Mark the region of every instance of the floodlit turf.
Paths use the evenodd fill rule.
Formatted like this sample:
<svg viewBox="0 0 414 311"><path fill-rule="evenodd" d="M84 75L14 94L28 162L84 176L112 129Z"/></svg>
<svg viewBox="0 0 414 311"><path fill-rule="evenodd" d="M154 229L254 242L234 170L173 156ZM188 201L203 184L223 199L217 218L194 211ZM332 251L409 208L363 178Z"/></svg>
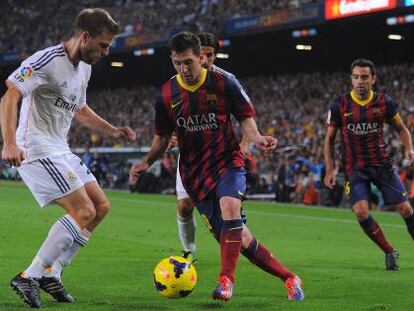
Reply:
<svg viewBox="0 0 414 311"><path fill-rule="evenodd" d="M70 267L66 269L63 280L68 290L78 300L72 304L58 304L42 293L43 303L48 310L207 310L215 309L230 310L414 310L414 246L401 218L397 214L373 213L386 234L401 253L401 269L398 273L385 271L382 253L363 234L351 212L337 209L313 208L267 203L245 202L249 227L259 240L266 244L285 264L300 275L304 282L306 300L302 302L289 302L282 282L259 270L242 257L239 263L233 299L227 303L213 301L210 297L215 285L215 278L219 271L219 254L217 245L207 231L197 214L198 229L197 234L198 258L197 268L199 280L194 292L186 298L179 300L170 300L163 298L155 291L152 281L152 271L158 261L164 257L180 254L181 248L176 232L175 198L171 196L141 195L109 191L108 195L112 203L112 211L104 222L96 231L87 247L81 251ZM0 182L0 310L23 310L27 309L9 287L9 280L28 265L52 224L63 213L55 206L41 211L25 186L21 184Z"/></svg>

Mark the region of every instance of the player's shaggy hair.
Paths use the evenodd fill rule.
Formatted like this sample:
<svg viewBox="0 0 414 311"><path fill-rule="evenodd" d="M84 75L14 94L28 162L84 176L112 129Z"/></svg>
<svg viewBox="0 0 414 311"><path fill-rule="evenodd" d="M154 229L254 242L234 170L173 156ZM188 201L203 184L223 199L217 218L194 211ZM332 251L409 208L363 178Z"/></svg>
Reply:
<svg viewBox="0 0 414 311"><path fill-rule="evenodd" d="M374 76L376 75L376 68L374 63L367 59L361 58L353 61L350 68L352 74L353 69L357 66L362 67L369 67L370 69L371 74Z"/></svg>
<svg viewBox="0 0 414 311"><path fill-rule="evenodd" d="M78 14L72 27L71 37L82 32L83 31L87 31L92 37L96 37L105 32L106 32L112 35L117 35L122 32L121 26L117 23L114 20L109 13L105 10L101 8L88 8L83 10Z"/></svg>
<svg viewBox="0 0 414 311"><path fill-rule="evenodd" d="M194 34L190 32L180 32L171 38L169 44L171 51L173 51L179 53L185 52L186 50L190 49L193 51L194 55L199 56L201 51L201 44L199 38Z"/></svg>

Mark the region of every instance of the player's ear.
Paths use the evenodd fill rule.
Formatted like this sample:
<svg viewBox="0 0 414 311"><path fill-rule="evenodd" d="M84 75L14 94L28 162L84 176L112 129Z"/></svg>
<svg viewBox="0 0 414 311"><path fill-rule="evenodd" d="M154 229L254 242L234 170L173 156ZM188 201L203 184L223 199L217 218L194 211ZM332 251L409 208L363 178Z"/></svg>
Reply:
<svg viewBox="0 0 414 311"><path fill-rule="evenodd" d="M86 43L90 38L91 37L88 31L83 31L80 35L81 41L83 44L87 44Z"/></svg>
<svg viewBox="0 0 414 311"><path fill-rule="evenodd" d="M205 64L207 60L206 56L204 55L206 54L200 53L199 59L201 64Z"/></svg>

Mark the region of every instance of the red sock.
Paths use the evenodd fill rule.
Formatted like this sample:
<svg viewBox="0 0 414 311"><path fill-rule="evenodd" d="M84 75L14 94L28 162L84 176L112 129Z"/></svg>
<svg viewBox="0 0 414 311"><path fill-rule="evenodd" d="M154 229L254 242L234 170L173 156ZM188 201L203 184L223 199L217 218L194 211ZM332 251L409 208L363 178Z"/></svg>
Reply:
<svg viewBox="0 0 414 311"><path fill-rule="evenodd" d="M227 220L223 221L223 227L220 234L221 265L221 269L220 276L226 275L233 283L235 271L241 248L242 242L242 235L243 223L241 219L236 219L234 220Z"/></svg>
<svg viewBox="0 0 414 311"><path fill-rule="evenodd" d="M241 253L257 266L268 273L280 278L284 281L289 278L295 275L285 267L280 261L276 259L268 249L262 244L257 242L257 241L254 237L253 240L250 244L248 248Z"/></svg>
<svg viewBox="0 0 414 311"><path fill-rule="evenodd" d="M372 241L376 244L382 249L384 253L389 253L393 251L394 247L389 244L383 233L381 228L377 222L373 219L371 215L369 215L369 216L366 220L360 221L359 222L364 231Z"/></svg>

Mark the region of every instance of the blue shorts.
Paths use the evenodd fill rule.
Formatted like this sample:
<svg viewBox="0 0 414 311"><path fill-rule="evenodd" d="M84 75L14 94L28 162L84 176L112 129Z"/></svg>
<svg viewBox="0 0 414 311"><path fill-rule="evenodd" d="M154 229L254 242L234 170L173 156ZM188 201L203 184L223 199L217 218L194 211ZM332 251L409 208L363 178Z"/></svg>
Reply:
<svg viewBox="0 0 414 311"><path fill-rule="evenodd" d="M242 168L230 168L221 178L216 188L210 193L206 199L196 205L196 207L202 218L204 223L215 238L219 241L223 221L221 215L219 201L221 197L228 196L239 199L242 201L244 196L244 192L246 188L246 171ZM241 217L244 223L246 222L246 216L241 212Z"/></svg>
<svg viewBox="0 0 414 311"><path fill-rule="evenodd" d="M345 187L345 192L351 204L353 205L359 201L364 200L369 201L371 191L370 182L374 183L381 192L384 200L384 204L391 205L399 204L408 200L407 192L396 170L392 168L386 168L380 167L376 168L370 167L371 168L360 170L353 170Z"/></svg>

